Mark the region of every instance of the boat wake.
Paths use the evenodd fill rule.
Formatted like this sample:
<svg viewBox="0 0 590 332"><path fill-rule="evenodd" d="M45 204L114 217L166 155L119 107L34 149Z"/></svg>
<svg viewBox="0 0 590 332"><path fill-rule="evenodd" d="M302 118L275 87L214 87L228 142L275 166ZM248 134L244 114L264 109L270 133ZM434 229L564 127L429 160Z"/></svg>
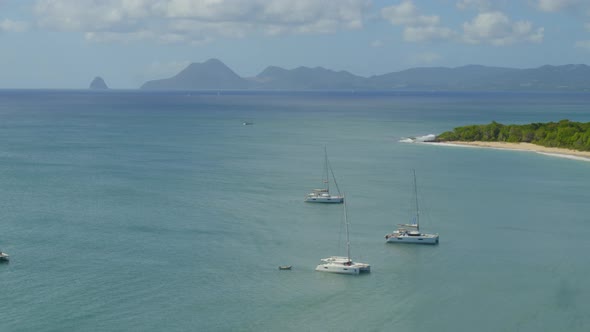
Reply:
<svg viewBox="0 0 590 332"><path fill-rule="evenodd" d="M429 134L429 135L413 137L401 138L399 141L399 142L404 143L417 143L430 142L435 140L436 139L436 135L432 134Z"/></svg>

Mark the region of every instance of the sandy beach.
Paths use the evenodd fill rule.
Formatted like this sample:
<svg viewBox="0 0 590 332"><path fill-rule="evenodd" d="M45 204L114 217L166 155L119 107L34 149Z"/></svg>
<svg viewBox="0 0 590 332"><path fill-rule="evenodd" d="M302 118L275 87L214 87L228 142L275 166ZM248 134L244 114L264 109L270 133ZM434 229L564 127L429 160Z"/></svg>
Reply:
<svg viewBox="0 0 590 332"><path fill-rule="evenodd" d="M514 150L535 152L548 155L574 159L581 159L590 161L590 151L578 151L569 149L546 147L529 143L519 143L497 142L491 142L475 141L471 142L457 141L447 141L449 142L437 143L430 143L433 144L438 144L460 146L464 146L499 149Z"/></svg>

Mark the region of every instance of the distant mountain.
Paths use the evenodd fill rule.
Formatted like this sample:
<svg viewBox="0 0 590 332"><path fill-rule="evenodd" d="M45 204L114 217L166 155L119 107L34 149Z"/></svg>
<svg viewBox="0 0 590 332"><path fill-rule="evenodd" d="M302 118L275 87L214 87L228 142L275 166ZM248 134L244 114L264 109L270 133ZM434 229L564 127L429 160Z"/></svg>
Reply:
<svg viewBox="0 0 590 332"><path fill-rule="evenodd" d="M248 81L239 76L219 60L215 59L211 59L203 63L193 63L172 78L149 81L142 85L140 89L175 90L189 90L212 89L247 89L249 85Z"/></svg>
<svg viewBox="0 0 590 332"><path fill-rule="evenodd" d="M471 65L453 68L443 67L422 67L368 77L357 76L346 71L335 71L319 67L300 67L289 70L274 66L268 67L255 77L241 78L218 59L211 59L203 63L193 63L172 78L146 82L141 88L146 89L179 90L219 89L290 90L461 90L523 90L538 91L557 90L590 91L590 67L584 64L555 66L545 66L528 69L520 69Z"/></svg>
<svg viewBox="0 0 590 332"><path fill-rule="evenodd" d="M271 66L266 68L264 71L257 75L254 80L256 88L263 89L279 89L302 90L341 89L352 89L364 87L365 78L354 75L346 71L335 71L319 67L312 68L306 67L299 67L295 69L288 70L278 67Z"/></svg>
<svg viewBox="0 0 590 332"><path fill-rule="evenodd" d="M541 67L530 69L524 69L518 70L517 75L507 76L502 75L497 78L502 86L506 86L512 89L558 90L590 90L590 67L584 64L570 64L568 65L556 66L546 65Z"/></svg>
<svg viewBox="0 0 590 332"><path fill-rule="evenodd" d="M89 87L89 89L97 89L101 90L108 89L108 87L102 77L96 76L90 84Z"/></svg>
<svg viewBox="0 0 590 332"><path fill-rule="evenodd" d="M469 65L455 68L435 67L414 68L402 71L372 77L368 79L368 84L371 88L378 89L414 89L457 90L488 89L494 85L489 81L493 77L510 73L514 73L517 69L494 67L489 67L477 65Z"/></svg>

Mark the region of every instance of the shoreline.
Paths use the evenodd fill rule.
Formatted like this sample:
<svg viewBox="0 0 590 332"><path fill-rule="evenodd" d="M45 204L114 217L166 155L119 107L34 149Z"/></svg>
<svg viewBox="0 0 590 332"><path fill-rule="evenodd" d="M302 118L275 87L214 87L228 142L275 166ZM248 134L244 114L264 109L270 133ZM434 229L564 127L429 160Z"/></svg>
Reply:
<svg viewBox="0 0 590 332"><path fill-rule="evenodd" d="M546 147L530 143L493 142L475 141L449 141L445 142L425 142L428 144L437 145L456 146L467 147L488 148L506 150L536 152L545 155L579 160L590 161L590 151L580 151L562 148Z"/></svg>

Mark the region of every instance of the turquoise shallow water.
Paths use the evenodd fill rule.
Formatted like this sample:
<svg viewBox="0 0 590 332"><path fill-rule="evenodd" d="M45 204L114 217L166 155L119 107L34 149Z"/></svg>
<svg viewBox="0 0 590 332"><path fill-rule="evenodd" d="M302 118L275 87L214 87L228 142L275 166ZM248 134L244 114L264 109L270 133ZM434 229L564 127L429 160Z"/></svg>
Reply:
<svg viewBox="0 0 590 332"><path fill-rule="evenodd" d="M12 262L0 265L2 291L0 331L326 331L331 330L396 331L589 331L590 267L585 259L590 246L590 163L523 152L460 148L398 143L401 137L439 133L459 125L490 122L519 123L570 120L590 122L589 97L582 94L451 93L167 93L60 91L0 91L0 248L12 255ZM347 193L353 257L372 264L372 273L355 277L317 273L313 270L322 257L343 253L342 207L302 203L305 193L321 184L324 144L341 187ZM423 229L441 234L439 246L404 246L385 243L383 236L411 215L411 168L416 169L423 213ZM292 271L278 271L278 265L293 264Z"/></svg>

